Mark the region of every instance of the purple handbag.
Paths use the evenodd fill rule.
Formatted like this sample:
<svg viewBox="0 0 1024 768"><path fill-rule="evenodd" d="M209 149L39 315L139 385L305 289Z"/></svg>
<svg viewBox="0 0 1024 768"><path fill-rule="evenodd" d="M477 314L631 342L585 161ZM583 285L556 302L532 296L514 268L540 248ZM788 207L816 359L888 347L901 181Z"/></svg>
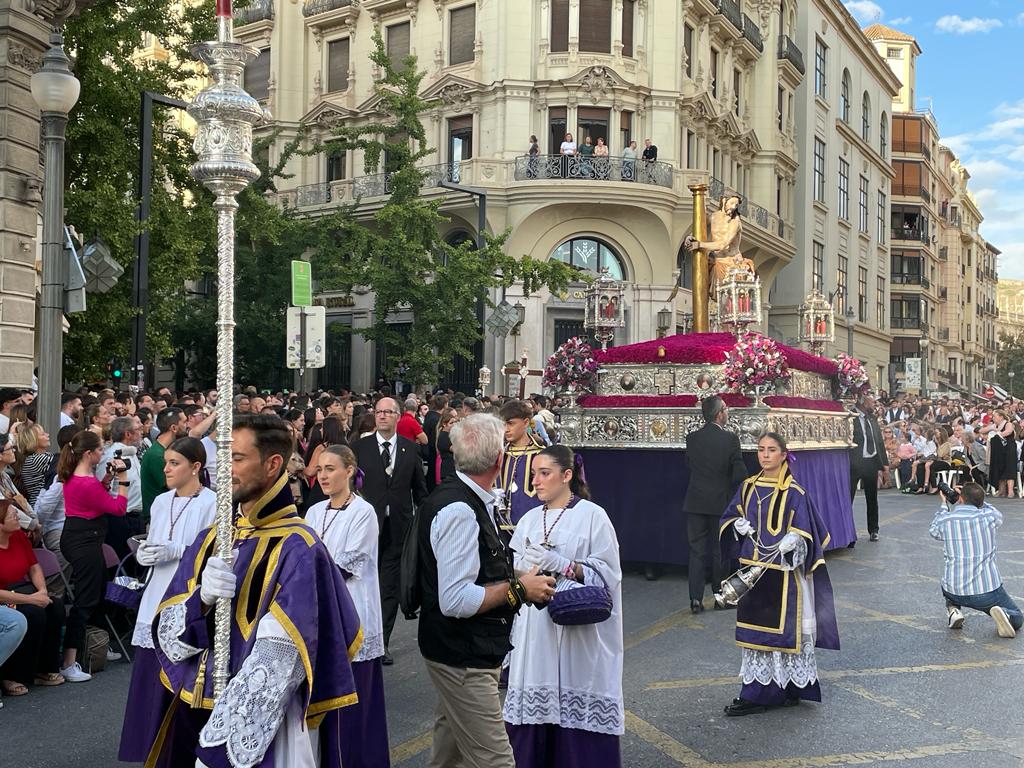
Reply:
<svg viewBox="0 0 1024 768"><path fill-rule="evenodd" d="M592 586L582 585L557 591L547 607L550 616L555 625L572 626L601 623L610 617L613 605L611 595L606 583L599 571L584 563L579 564L584 567L590 567L602 582L603 586Z"/></svg>

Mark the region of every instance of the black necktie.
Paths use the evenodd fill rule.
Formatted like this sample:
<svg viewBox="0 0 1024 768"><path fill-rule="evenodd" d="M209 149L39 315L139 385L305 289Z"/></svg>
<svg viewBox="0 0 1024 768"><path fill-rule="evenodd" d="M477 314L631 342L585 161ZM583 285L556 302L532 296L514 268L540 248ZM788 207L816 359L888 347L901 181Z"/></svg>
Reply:
<svg viewBox="0 0 1024 768"><path fill-rule="evenodd" d="M866 452L868 456L875 456L876 450L871 425L866 415L864 415L862 423L865 436L865 440Z"/></svg>
<svg viewBox="0 0 1024 768"><path fill-rule="evenodd" d="M391 475L391 447L390 442L386 442L382 443L381 450L381 456L386 474Z"/></svg>

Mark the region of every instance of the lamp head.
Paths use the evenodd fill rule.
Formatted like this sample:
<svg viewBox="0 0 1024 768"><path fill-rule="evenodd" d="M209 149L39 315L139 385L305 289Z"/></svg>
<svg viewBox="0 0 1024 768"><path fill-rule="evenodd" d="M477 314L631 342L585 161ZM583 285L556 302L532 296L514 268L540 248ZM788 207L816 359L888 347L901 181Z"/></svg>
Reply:
<svg viewBox="0 0 1024 768"><path fill-rule="evenodd" d="M77 102L80 94L81 85L71 72L68 58L63 50L63 36L55 30L50 37L51 46L44 55L42 68L31 76L31 92L42 113L58 113L67 115Z"/></svg>

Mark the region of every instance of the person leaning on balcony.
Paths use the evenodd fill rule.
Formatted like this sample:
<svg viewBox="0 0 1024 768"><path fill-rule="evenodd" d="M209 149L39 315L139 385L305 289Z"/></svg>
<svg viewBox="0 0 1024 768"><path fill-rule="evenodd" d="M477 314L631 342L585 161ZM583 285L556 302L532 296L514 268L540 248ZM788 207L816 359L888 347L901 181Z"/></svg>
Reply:
<svg viewBox="0 0 1024 768"><path fill-rule="evenodd" d="M645 140L645 147L642 153L642 159L644 162L645 174L648 181L652 180L654 175L654 164L658 158L658 149L649 138Z"/></svg>
<svg viewBox="0 0 1024 768"><path fill-rule="evenodd" d="M529 140L527 174L527 178L536 178L538 174L538 159L540 152L539 144L536 135L531 135Z"/></svg>
<svg viewBox="0 0 1024 768"><path fill-rule="evenodd" d="M596 145L594 149L594 167L595 171L594 176L600 179L609 179L609 150L603 137L596 138Z"/></svg>
<svg viewBox="0 0 1024 768"><path fill-rule="evenodd" d="M623 181L636 181L636 161L638 156L637 151L637 145L636 141L630 141L628 147L624 148L622 154L622 164L621 177Z"/></svg>
<svg viewBox="0 0 1024 768"><path fill-rule="evenodd" d="M571 133L566 133L563 141L560 146L559 152L562 157L561 164L562 178L567 178L569 175L569 157L577 155L579 151Z"/></svg>

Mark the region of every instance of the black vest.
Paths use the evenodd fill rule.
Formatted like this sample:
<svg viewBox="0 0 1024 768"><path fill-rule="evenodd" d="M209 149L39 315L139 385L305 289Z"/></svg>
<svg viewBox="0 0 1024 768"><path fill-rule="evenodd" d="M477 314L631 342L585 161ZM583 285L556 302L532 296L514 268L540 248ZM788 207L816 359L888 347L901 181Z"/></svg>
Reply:
<svg viewBox="0 0 1024 768"><path fill-rule="evenodd" d="M438 511L455 502L465 502L474 512L479 530L477 535L480 567L475 583L481 585L507 581L513 577L512 554L508 546L510 538L504 533L499 534L485 504L476 493L457 477L453 476L444 480L426 500L418 511L416 520L419 551L419 580L422 604L418 628L418 639L421 652L426 659L453 667L486 668L498 667L511 647L509 640L514 612L505 604L487 613L461 619L443 615L439 606L438 565L430 540L430 529Z"/></svg>

